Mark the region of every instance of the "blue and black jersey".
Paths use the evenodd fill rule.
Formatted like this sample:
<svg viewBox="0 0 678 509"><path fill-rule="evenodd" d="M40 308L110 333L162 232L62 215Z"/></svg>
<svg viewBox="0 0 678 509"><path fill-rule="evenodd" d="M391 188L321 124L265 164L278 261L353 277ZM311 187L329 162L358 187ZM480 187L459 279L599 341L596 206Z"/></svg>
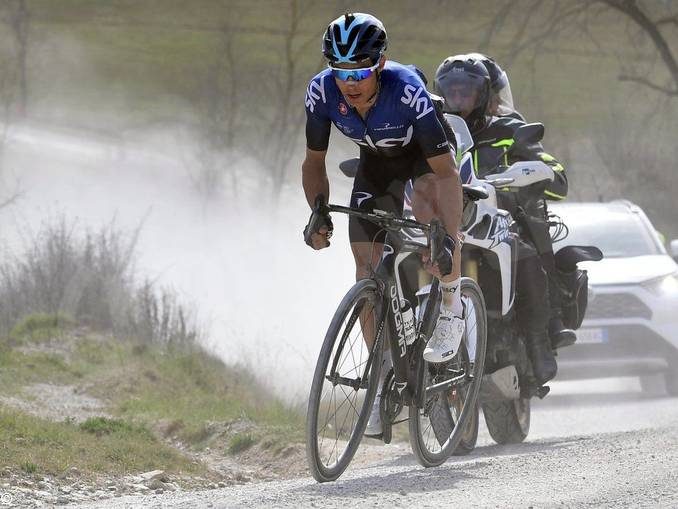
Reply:
<svg viewBox="0 0 678 509"><path fill-rule="evenodd" d="M332 123L345 135L367 151L384 158L396 158L404 156L410 161L415 154L421 154L426 158L449 152L450 147L442 126L436 114L434 105L419 74L412 67L388 61L380 74L380 89L376 100L365 120L354 110L343 97L329 69L325 69L312 79L307 90L305 102L307 118L306 129L307 147L312 150L321 151L327 150Z"/></svg>
<svg viewBox="0 0 678 509"><path fill-rule="evenodd" d="M451 152L449 139L454 137L446 132L441 122L441 109L435 106L420 75L415 68L394 62L387 62L380 74L380 88L375 102L364 120L346 101L329 69L322 71L310 81L305 100L307 118L306 129L307 146L309 150L324 151L328 148L331 124L360 146L360 164L354 183L350 206L366 210L378 209L402 215L405 183L432 171L425 159ZM385 233L379 227L367 221L351 216L349 220L349 238L351 242L385 242Z"/></svg>

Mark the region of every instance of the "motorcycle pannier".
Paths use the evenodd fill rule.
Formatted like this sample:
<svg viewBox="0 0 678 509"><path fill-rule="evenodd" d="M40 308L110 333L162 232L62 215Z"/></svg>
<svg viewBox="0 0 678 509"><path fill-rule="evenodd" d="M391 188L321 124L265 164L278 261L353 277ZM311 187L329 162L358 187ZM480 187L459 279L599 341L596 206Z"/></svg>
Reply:
<svg viewBox="0 0 678 509"><path fill-rule="evenodd" d="M571 272L565 272L558 270L559 284L559 288L561 292L562 304L562 319L565 327L575 330L581 326L586 311L588 300L588 278L587 271L582 269L577 269Z"/></svg>

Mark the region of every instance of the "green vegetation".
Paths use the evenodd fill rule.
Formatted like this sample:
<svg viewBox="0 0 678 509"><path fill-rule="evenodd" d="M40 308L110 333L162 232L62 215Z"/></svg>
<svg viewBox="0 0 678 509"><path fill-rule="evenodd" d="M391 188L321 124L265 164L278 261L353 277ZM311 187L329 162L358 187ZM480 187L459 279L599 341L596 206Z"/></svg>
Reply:
<svg viewBox="0 0 678 509"><path fill-rule="evenodd" d="M228 449L229 454L237 454L246 450L256 443L256 440L252 434L248 433L244 433L242 434L238 434L231 438L229 442Z"/></svg>
<svg viewBox="0 0 678 509"><path fill-rule="evenodd" d="M245 451L263 436L285 444L301 440L303 415L274 397L245 369L227 366L197 344L197 328L186 319L186 312L173 293L156 291L150 283L137 284L131 274L134 242L112 228L79 238L76 229L62 221L44 228L22 258L9 258L0 264L0 300L9 303L0 310L0 395L4 400L0 407L0 465L31 473L59 474L74 466L86 473L130 473L155 469L192 474L204 472L206 467L191 460L169 444L178 441L197 450L208 446L234 454ZM62 401L41 398L44 387L39 383L65 388L67 392L76 390L100 401L102 408L70 416ZM45 418L59 414L59 423Z"/></svg>
<svg viewBox="0 0 678 509"><path fill-rule="evenodd" d="M37 383L88 387L88 394L106 402L106 412L115 417L93 416L79 423L65 414L63 422L51 422L0 405L0 442L7 445L0 452L0 467L16 467L26 472L58 474L74 466L86 472L128 473L161 468L171 472L199 473L205 468L189 461L169 446L163 444L163 439L172 437L198 449L208 446L222 448L225 453L237 454L246 450L265 437L269 443L284 444L302 441L303 415L270 395L244 370L231 368L199 348L169 348L130 341L113 341L95 333L81 331L77 336L53 327L54 321L38 317L28 317L22 322L35 324L19 345L10 346L5 342L0 349L0 396L22 396L22 388ZM68 354L32 350L33 346L44 345L43 333L48 330L59 338L60 349ZM230 432L231 423L236 423L239 430L244 426L248 431Z"/></svg>
<svg viewBox="0 0 678 509"><path fill-rule="evenodd" d="M0 442L3 446L0 450L0 467L17 467L25 473L41 475L49 474L59 475L73 467L88 474L100 473L125 474L150 470L160 467L168 471L192 474L205 473L205 467L188 459L156 438L146 429L140 426L120 425L109 427L107 433L91 433L83 424L79 427L69 422L53 422L27 415L21 412L0 407Z"/></svg>

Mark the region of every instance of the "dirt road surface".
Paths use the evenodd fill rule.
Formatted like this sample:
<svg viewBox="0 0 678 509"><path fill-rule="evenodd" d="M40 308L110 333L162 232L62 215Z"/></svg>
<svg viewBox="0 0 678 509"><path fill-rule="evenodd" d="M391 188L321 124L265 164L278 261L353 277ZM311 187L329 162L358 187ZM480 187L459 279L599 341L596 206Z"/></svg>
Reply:
<svg viewBox="0 0 678 509"><path fill-rule="evenodd" d="M316 507L322 508L387 507L678 507L678 398L647 398L638 393L635 387L619 386L613 391L599 391L601 383L579 385L573 393L571 384L556 384L553 392L546 400L534 403L531 431L526 443L508 446L494 446L486 430L482 429L477 449L467 457L451 459L439 468L425 469L417 464L406 442L385 446L371 440L364 441L354 461L340 479L334 483L318 484L310 477L194 492L176 492L142 496L131 496L78 506L90 508L164 507L183 508L279 507L283 508Z"/></svg>

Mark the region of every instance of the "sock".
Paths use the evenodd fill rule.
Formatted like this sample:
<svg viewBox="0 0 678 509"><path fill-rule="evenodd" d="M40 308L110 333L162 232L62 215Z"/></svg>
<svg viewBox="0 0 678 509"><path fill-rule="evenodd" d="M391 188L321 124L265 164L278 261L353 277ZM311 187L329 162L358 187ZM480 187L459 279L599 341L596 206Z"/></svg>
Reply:
<svg viewBox="0 0 678 509"><path fill-rule="evenodd" d="M440 287L442 291L442 301L441 306L450 311L456 316L461 317L463 313L463 308L461 300L460 283L462 278L458 278L455 280L447 283L440 281Z"/></svg>

